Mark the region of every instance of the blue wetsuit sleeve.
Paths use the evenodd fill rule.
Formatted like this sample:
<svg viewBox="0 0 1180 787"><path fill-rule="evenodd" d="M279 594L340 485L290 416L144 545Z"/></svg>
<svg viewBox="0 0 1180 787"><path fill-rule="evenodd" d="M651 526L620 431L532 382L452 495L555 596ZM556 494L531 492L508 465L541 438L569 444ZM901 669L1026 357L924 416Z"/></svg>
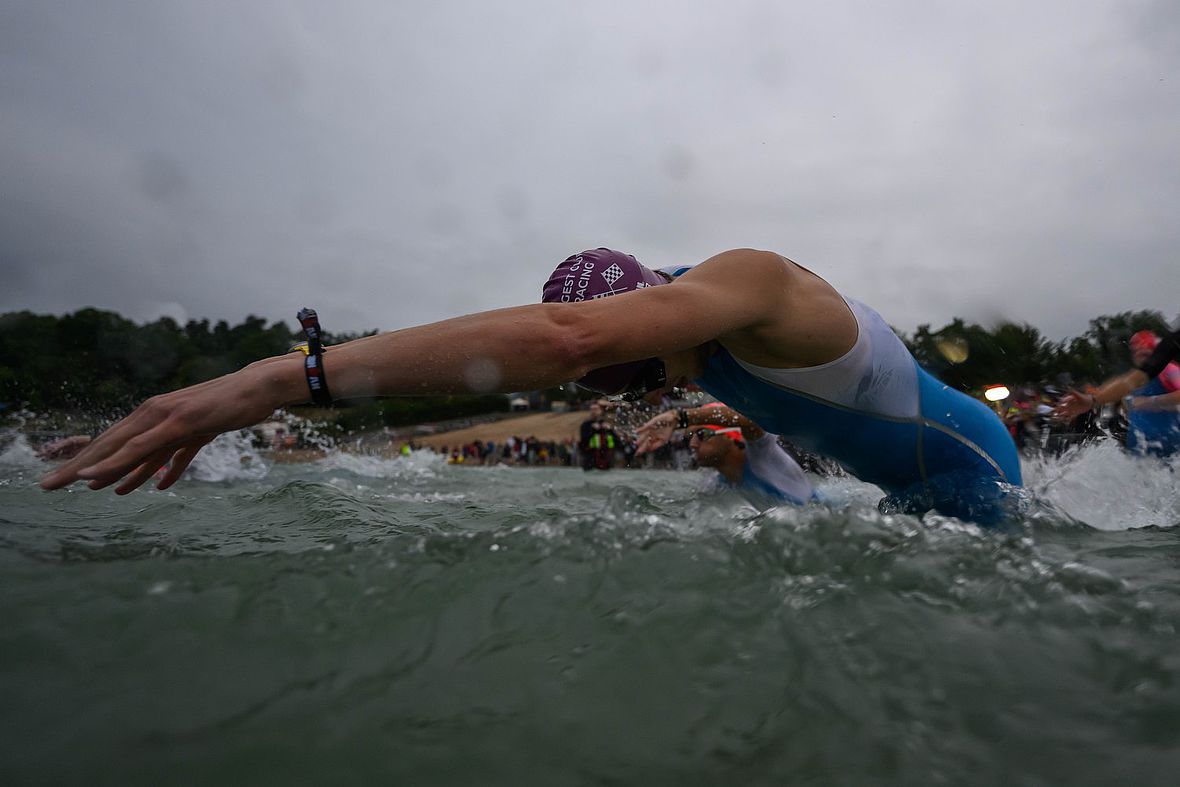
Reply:
<svg viewBox="0 0 1180 787"><path fill-rule="evenodd" d="M1180 357L1180 330L1176 330L1162 339L1157 346L1150 357L1142 364L1137 367L1152 379L1160 375L1168 364Z"/></svg>

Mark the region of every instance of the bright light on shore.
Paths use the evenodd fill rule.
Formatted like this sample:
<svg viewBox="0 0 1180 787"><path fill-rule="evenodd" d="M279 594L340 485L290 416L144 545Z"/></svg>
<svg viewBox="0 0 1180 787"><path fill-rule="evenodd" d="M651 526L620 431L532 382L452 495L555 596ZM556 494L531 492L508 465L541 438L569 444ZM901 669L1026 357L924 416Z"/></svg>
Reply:
<svg viewBox="0 0 1180 787"><path fill-rule="evenodd" d="M1006 386L1000 385L996 385L987 388L984 392L984 398L992 402L996 402L1004 400L1010 395L1010 391Z"/></svg>

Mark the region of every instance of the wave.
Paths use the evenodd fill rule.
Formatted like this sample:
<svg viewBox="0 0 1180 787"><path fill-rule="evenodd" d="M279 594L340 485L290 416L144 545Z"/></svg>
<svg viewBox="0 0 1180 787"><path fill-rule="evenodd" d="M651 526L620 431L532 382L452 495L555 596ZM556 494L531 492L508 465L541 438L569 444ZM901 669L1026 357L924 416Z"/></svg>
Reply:
<svg viewBox="0 0 1180 787"><path fill-rule="evenodd" d="M271 466L253 445L252 435L246 430L236 432L226 433L219 436L201 450L186 472L186 477L194 481L221 483L225 482L258 480L266 477Z"/></svg>
<svg viewBox="0 0 1180 787"><path fill-rule="evenodd" d="M25 469L43 466L25 435L13 430L0 431L0 467Z"/></svg>
<svg viewBox="0 0 1180 787"><path fill-rule="evenodd" d="M1077 447L1058 457L1044 456L1024 457L1023 464L1026 485L1033 497L1071 518L1097 529L1109 531L1148 527L1172 527L1180 524L1180 495L1176 494L1180 454L1167 459L1131 455L1111 439Z"/></svg>

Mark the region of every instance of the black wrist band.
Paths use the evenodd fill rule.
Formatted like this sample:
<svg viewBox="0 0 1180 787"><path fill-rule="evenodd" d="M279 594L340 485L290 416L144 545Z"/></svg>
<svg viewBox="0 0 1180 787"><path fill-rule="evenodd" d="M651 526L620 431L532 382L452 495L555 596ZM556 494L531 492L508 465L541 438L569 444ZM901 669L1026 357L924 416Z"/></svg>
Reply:
<svg viewBox="0 0 1180 787"><path fill-rule="evenodd" d="M313 309L304 308L298 312L297 317L307 338L307 346L299 348L304 352L304 368L312 401L318 406L330 407L334 404L328 387L322 362L323 356L323 349L321 331L317 313Z"/></svg>
<svg viewBox="0 0 1180 787"><path fill-rule="evenodd" d="M684 429L689 426L687 411L681 408L677 408L675 412L677 416L678 428Z"/></svg>

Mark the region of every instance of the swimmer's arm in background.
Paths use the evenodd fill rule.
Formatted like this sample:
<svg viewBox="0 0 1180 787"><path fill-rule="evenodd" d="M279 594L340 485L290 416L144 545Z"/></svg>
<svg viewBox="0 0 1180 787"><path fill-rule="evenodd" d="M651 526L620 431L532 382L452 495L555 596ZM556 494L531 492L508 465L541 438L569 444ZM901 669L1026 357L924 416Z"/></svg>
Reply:
<svg viewBox="0 0 1180 787"><path fill-rule="evenodd" d="M374 396L501 392L551 387L582 376L592 368L685 350L724 334L760 325L777 306L766 281L757 275L733 276L732 266L702 263L705 273L683 282L575 304L539 304L491 311L369 337L334 346L322 362L330 390L339 400ZM289 354L253 363L240 371L192 387L153 397L104 433L77 456L42 479L42 488L57 489L81 479L97 490L122 481L115 491L123 495L148 481L163 465L172 464L158 485L163 489L174 483L199 450L220 433L255 425L281 407L309 400L301 355Z"/></svg>
<svg viewBox="0 0 1180 787"><path fill-rule="evenodd" d="M1153 396L1137 396L1129 398L1129 408L1133 410L1148 411L1163 411L1180 409L1180 390L1169 393Z"/></svg>
<svg viewBox="0 0 1180 787"><path fill-rule="evenodd" d="M747 443L761 439L766 433L761 427L747 417L728 407L708 408L716 413L719 411L726 414L713 416L728 418L726 422L717 425L731 425L741 427L743 437Z"/></svg>
<svg viewBox="0 0 1180 787"><path fill-rule="evenodd" d="M1121 401L1133 391L1146 384L1151 379L1140 369L1133 369L1107 381L1092 394L1088 394L1075 390L1068 393L1059 401L1054 410L1054 416L1061 418L1073 418L1100 405Z"/></svg>
<svg viewBox="0 0 1180 787"><path fill-rule="evenodd" d="M693 423L726 427L737 427L742 430L743 438L748 442L760 439L766 432L752 420L726 405L718 406L713 405L695 409L691 421Z"/></svg>
<svg viewBox="0 0 1180 787"><path fill-rule="evenodd" d="M714 407L687 408L683 410L688 426L698 425L735 426L741 428L744 437L747 442L759 439L765 434L764 430L747 417L726 406ZM674 432L679 426L679 411L671 410L655 416L637 430L637 455L656 450L669 442Z"/></svg>

